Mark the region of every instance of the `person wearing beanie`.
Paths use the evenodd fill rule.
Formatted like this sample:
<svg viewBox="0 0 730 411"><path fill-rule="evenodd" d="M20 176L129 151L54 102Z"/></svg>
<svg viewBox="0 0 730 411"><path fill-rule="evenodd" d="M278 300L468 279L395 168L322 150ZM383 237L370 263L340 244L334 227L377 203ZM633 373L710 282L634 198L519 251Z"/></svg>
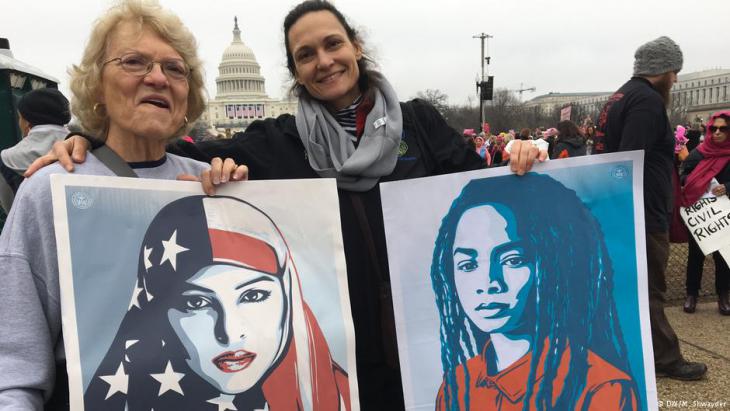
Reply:
<svg viewBox="0 0 730 411"><path fill-rule="evenodd" d="M70 121L69 101L58 89L44 88L31 91L22 96L17 104L19 119L18 123L23 139L14 146L0 151L0 172L3 177L0 181L0 205L8 213L12 203L14 194L23 180L22 175L33 161L48 152L56 141L63 140L69 132L64 126Z"/></svg>
<svg viewBox="0 0 730 411"><path fill-rule="evenodd" d="M655 76L673 72L676 74L682 69L683 63L683 55L681 50L677 44L668 37L662 36L639 47L635 53L634 69L633 76Z"/></svg>
<svg viewBox="0 0 730 411"><path fill-rule="evenodd" d="M642 45L636 50L632 78L622 86L611 96L600 114L594 150L598 153L638 150L644 150L644 206L650 319L656 376L684 380L699 380L706 374L707 368L705 364L686 361L680 350L678 338L664 312L665 275L669 256L669 227L673 197L672 179L675 142L674 131L669 122L666 109L670 102L670 91L683 65L683 55L679 46L670 38L663 36Z"/></svg>

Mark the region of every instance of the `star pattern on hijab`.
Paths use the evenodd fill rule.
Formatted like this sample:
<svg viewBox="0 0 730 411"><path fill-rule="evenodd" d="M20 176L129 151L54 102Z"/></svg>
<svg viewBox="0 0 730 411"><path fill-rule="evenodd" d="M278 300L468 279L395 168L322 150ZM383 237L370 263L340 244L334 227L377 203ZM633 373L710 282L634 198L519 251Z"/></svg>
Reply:
<svg viewBox="0 0 730 411"><path fill-rule="evenodd" d="M106 376L99 376L100 380L101 379L109 385L109 388L105 399L108 399L115 394L119 392L126 395L128 389L129 375L125 373L125 371L122 363L121 362L115 374L110 375Z"/></svg>
<svg viewBox="0 0 730 411"><path fill-rule="evenodd" d="M162 240L163 252L159 265L160 266L168 260L175 271L176 269L177 255L182 252L190 250L182 246L177 243L177 230L174 230L168 241ZM135 286L128 310L130 310L134 307L141 308L140 303L140 295L144 292L147 302L150 302L154 297L147 289L145 278L143 276L141 287L139 281ZM143 262L146 273L154 265L151 260L151 255L154 251L154 247L150 247L143 245Z"/></svg>
<svg viewBox="0 0 730 411"><path fill-rule="evenodd" d="M187 251L190 249L180 246L177 242L177 230L174 230L169 240L165 241L163 239L162 244L164 249L162 258L160 262L160 265L167 261L169 261L173 269L176 270L177 255L182 252Z"/></svg>
<svg viewBox="0 0 730 411"><path fill-rule="evenodd" d="M218 411L237 411L237 409L233 403L235 396L221 393L221 396L205 401L208 403L214 404L218 407Z"/></svg>
<svg viewBox="0 0 730 411"><path fill-rule="evenodd" d="M157 374L150 374L151 377L160 382L160 386L158 396L161 396L168 391L174 391L182 395L184 395L183 391L179 383L180 381L185 375L184 373L179 373L175 372L170 361L168 361L165 369L163 373Z"/></svg>
<svg viewBox="0 0 730 411"><path fill-rule="evenodd" d="M139 297L143 290L138 284L136 284L133 293L128 309L128 311L132 309L132 307L137 307L138 309L140 308Z"/></svg>
<svg viewBox="0 0 730 411"><path fill-rule="evenodd" d="M148 271L152 266L152 262L151 264L150 258L153 248L148 248L144 245L143 252L143 262L144 260L145 270Z"/></svg>
<svg viewBox="0 0 730 411"><path fill-rule="evenodd" d="M138 342L140 341L138 340L129 340L125 341L125 360L128 364L129 363L131 362L128 356L127 351L132 346Z"/></svg>
<svg viewBox="0 0 730 411"><path fill-rule="evenodd" d="M143 276L143 288L145 292L147 300L147 302L151 302L154 297L153 295L149 293L146 283L146 280Z"/></svg>

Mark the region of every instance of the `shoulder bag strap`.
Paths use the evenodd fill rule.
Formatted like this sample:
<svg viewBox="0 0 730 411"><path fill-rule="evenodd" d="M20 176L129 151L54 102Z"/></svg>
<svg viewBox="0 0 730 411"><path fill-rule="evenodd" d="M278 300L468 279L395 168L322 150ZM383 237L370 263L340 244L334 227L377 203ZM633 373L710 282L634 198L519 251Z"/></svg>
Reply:
<svg viewBox="0 0 730 411"><path fill-rule="evenodd" d="M91 151L101 162L114 172L117 176L137 178L138 176L130 166L116 153L105 145L103 145Z"/></svg>

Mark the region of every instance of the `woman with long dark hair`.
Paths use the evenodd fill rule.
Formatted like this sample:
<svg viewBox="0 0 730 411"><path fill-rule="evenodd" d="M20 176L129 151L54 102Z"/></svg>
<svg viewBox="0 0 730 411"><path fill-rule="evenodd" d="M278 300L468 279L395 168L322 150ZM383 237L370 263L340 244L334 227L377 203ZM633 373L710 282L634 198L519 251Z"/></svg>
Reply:
<svg viewBox="0 0 730 411"><path fill-rule="evenodd" d="M487 409L516 410L572 410L576 409L637 410L636 387L632 379L613 296L613 274L611 262L598 222L574 192L548 176L529 173L520 179L510 176L473 180L465 186L442 221L434 249L431 277L441 322L441 358L445 377L436 402L436 410L476 410ZM540 199L539 207L524 199Z"/></svg>
<svg viewBox="0 0 730 411"><path fill-rule="evenodd" d="M191 196L174 201L162 208L150 224L140 248L137 279L128 310L109 349L90 382L84 397L87 410L218 410L222 409L287 411L299 409L337 411L350 409L348 376L331 357L326 340L312 312L303 299L298 273L283 235L268 215L249 203L229 197ZM123 374L129 379L121 396L115 379Z"/></svg>
<svg viewBox="0 0 730 411"><path fill-rule="evenodd" d="M569 120L565 120L557 123L557 130L558 134L556 143L551 153L551 159L567 158L586 155L587 150L586 145L586 141L576 124Z"/></svg>

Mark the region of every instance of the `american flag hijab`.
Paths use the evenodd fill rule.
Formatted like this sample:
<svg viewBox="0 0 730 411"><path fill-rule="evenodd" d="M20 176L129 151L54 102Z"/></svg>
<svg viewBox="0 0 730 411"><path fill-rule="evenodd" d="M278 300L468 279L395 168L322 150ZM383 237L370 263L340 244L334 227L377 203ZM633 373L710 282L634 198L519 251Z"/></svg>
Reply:
<svg viewBox="0 0 730 411"><path fill-rule="evenodd" d="M350 410L348 375L331 357L327 343L314 315L302 298L298 273L283 235L268 215L248 202L228 197L191 196L174 201L162 208L150 224L140 248L137 279L129 307L107 352L90 381L85 384L84 404L86 410L209 410L213 411L266 410L274 411L305 410ZM195 360L195 353L188 353L172 325L168 314L180 305L180 295L189 285L188 281L198 273L215 266L239 267L269 275L278 280L284 295L284 311L281 317L281 338L271 337L271 344L277 346L274 364L245 392L222 392L191 368L190 363Z"/></svg>

